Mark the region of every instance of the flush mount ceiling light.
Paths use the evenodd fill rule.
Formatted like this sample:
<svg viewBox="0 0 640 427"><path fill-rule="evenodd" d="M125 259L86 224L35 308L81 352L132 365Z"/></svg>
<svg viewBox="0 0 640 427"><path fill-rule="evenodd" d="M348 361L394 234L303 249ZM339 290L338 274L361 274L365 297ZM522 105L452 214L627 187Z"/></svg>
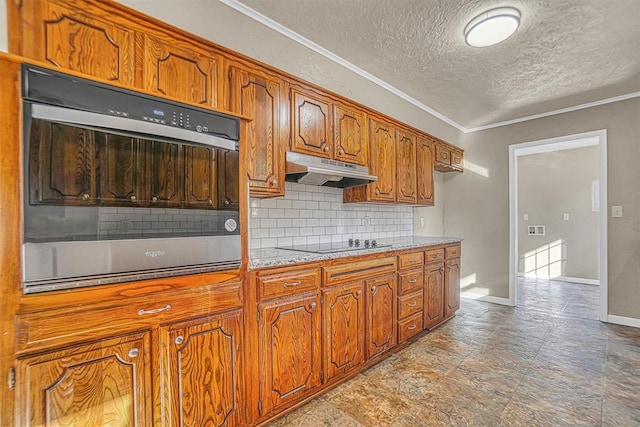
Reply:
<svg viewBox="0 0 640 427"><path fill-rule="evenodd" d="M472 19L467 25L464 30L464 34L467 44L474 47L487 47L502 42L513 34L518 28L520 21L520 13L517 9L510 7L501 7L484 12Z"/></svg>

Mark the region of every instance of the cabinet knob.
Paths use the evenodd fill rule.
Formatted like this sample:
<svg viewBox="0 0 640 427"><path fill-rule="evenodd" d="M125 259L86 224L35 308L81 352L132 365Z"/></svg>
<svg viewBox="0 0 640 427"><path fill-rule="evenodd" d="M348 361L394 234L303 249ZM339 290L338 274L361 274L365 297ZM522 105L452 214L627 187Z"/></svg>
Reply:
<svg viewBox="0 0 640 427"><path fill-rule="evenodd" d="M362 294L362 290L358 290L356 293L356 295L361 295Z"/></svg>
<svg viewBox="0 0 640 427"><path fill-rule="evenodd" d="M132 195L130 198L132 202L135 202L137 199L135 195Z"/></svg>
<svg viewBox="0 0 640 427"><path fill-rule="evenodd" d="M209 205L213 206L211 205L213 205L213 201L210 197L208 200Z"/></svg>
<svg viewBox="0 0 640 427"><path fill-rule="evenodd" d="M273 179L270 183L271 186L276 186L278 185L278 181L277 179Z"/></svg>
<svg viewBox="0 0 640 427"><path fill-rule="evenodd" d="M158 201L158 197L157 196L153 196L152 198L152 202L156 202Z"/></svg>
<svg viewBox="0 0 640 427"><path fill-rule="evenodd" d="M181 335L180 335L176 337L174 341L176 345L177 344L179 345L182 344L184 341L184 337Z"/></svg>
<svg viewBox="0 0 640 427"><path fill-rule="evenodd" d="M316 302L312 302L310 305L311 309L315 309L317 305L317 303Z"/></svg>
<svg viewBox="0 0 640 427"><path fill-rule="evenodd" d="M133 348L129 350L128 355L130 358L134 358L138 356L139 352L139 349L137 348Z"/></svg>
<svg viewBox="0 0 640 427"><path fill-rule="evenodd" d="M324 152L329 152L329 146L326 144L324 144L323 149Z"/></svg>
<svg viewBox="0 0 640 427"><path fill-rule="evenodd" d="M86 201L90 199L90 195L86 193L82 195L82 199Z"/></svg>
<svg viewBox="0 0 640 427"><path fill-rule="evenodd" d="M379 187L378 189L377 187L375 191L376 195L379 195L380 193Z"/></svg>
<svg viewBox="0 0 640 427"><path fill-rule="evenodd" d="M226 205L230 205L230 201L229 200L225 200L224 203Z"/></svg>
<svg viewBox="0 0 640 427"><path fill-rule="evenodd" d="M373 285L375 286L372 286L371 291L374 292L377 290L377 286Z"/></svg>
<svg viewBox="0 0 640 427"><path fill-rule="evenodd" d="M338 153L340 155L344 155L345 153L344 149L343 148L339 148Z"/></svg>

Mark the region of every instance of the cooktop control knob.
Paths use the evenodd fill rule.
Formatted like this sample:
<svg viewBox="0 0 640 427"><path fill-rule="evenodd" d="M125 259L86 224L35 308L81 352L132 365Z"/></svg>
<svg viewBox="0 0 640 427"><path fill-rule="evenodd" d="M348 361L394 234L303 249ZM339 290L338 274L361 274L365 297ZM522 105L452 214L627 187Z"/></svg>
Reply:
<svg viewBox="0 0 640 427"><path fill-rule="evenodd" d="M354 243L356 247L360 246L360 241L359 239L355 239L355 242Z"/></svg>
<svg viewBox="0 0 640 427"><path fill-rule="evenodd" d="M376 240L372 240L371 242L371 246L374 247L378 246L377 245L377 244Z"/></svg>
<svg viewBox="0 0 640 427"><path fill-rule="evenodd" d="M365 240L364 243L365 247L369 247L370 246L370 242L369 240Z"/></svg>
<svg viewBox="0 0 640 427"><path fill-rule="evenodd" d="M355 245L354 244L354 241L351 237L348 241L348 245L351 246Z"/></svg>

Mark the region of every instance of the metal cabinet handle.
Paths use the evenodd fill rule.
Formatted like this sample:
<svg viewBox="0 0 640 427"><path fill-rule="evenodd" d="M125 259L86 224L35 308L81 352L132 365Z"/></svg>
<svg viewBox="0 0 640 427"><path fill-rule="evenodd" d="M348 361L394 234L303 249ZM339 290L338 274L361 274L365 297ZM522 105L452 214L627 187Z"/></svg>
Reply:
<svg viewBox="0 0 640 427"><path fill-rule="evenodd" d="M129 350L128 355L130 358L134 358L138 356L139 352L139 349L137 348L133 348Z"/></svg>
<svg viewBox="0 0 640 427"><path fill-rule="evenodd" d="M326 143L323 147L323 151L325 152L329 152L329 147Z"/></svg>
<svg viewBox="0 0 640 427"><path fill-rule="evenodd" d="M410 326L406 329L408 330L412 330L416 329L417 326L414 324Z"/></svg>
<svg viewBox="0 0 640 427"><path fill-rule="evenodd" d="M278 185L278 181L277 179L273 179L270 183L271 186L276 186Z"/></svg>
<svg viewBox="0 0 640 427"><path fill-rule="evenodd" d="M375 286L372 286L371 291L374 292L377 290L377 286L373 285Z"/></svg>
<svg viewBox="0 0 640 427"><path fill-rule="evenodd" d="M435 259L439 259L439 255L437 254L431 256L433 257L431 258Z"/></svg>
<svg viewBox="0 0 640 427"><path fill-rule="evenodd" d="M180 335L176 337L174 341L176 345L177 344L179 345L182 344L184 341L184 337L181 335Z"/></svg>
<svg viewBox="0 0 640 427"><path fill-rule="evenodd" d="M338 153L340 155L344 155L345 153L344 149L343 148L339 148Z"/></svg>
<svg viewBox="0 0 640 427"><path fill-rule="evenodd" d="M413 284L417 283L417 279L410 279L412 280L408 280L408 282L409 284Z"/></svg>
<svg viewBox="0 0 640 427"><path fill-rule="evenodd" d="M361 295L362 294L362 290L358 290L356 293L356 295Z"/></svg>
<svg viewBox="0 0 640 427"><path fill-rule="evenodd" d="M82 199L85 200L85 201L90 199L90 195L86 193L84 195L83 193Z"/></svg>
<svg viewBox="0 0 640 427"><path fill-rule="evenodd" d="M131 201L134 202L137 200L136 196L134 195L133 194L130 198Z"/></svg>
<svg viewBox="0 0 640 427"><path fill-rule="evenodd" d="M311 309L315 309L317 305L317 303L316 302L312 302L310 305Z"/></svg>
<svg viewBox="0 0 640 427"><path fill-rule="evenodd" d="M408 304L407 306L410 307L415 307L417 304L418 303L414 301L414 302Z"/></svg>
<svg viewBox="0 0 640 427"><path fill-rule="evenodd" d="M283 286L286 287L296 287L300 285L301 285L302 282L299 279L298 281L290 283L286 282L283 283Z"/></svg>
<svg viewBox="0 0 640 427"><path fill-rule="evenodd" d="M380 193L380 191L377 187L375 191L376 195L379 195Z"/></svg>
<svg viewBox="0 0 640 427"><path fill-rule="evenodd" d="M152 198L152 202L156 202L158 201L158 197L157 196L153 196Z"/></svg>
<svg viewBox="0 0 640 427"><path fill-rule="evenodd" d="M230 203L230 201L229 200L225 200L224 203L225 205L229 205Z"/></svg>
<svg viewBox="0 0 640 427"><path fill-rule="evenodd" d="M411 260L409 260L408 263L410 264L414 264L419 261L413 259Z"/></svg>
<svg viewBox="0 0 640 427"><path fill-rule="evenodd" d="M208 200L209 205L213 205L213 201L210 197Z"/></svg>
<svg viewBox="0 0 640 427"><path fill-rule="evenodd" d="M158 313L169 310L173 307L169 304L168 304L163 307L147 310L141 309L138 311L138 315L140 316L148 314L153 314Z"/></svg>

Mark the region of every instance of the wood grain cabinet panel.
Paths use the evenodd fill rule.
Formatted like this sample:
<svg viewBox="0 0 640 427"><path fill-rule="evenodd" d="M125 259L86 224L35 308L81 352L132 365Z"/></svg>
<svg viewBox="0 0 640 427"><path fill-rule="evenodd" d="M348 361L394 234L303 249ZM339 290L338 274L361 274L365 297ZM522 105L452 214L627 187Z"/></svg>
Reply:
<svg viewBox="0 0 640 427"><path fill-rule="evenodd" d="M445 267L444 278L445 282L444 303L444 315L445 319L453 316L460 306L460 258L445 260Z"/></svg>
<svg viewBox="0 0 640 427"><path fill-rule="evenodd" d="M217 170L216 149L212 147L198 146L188 146L184 146L185 170L185 202L186 206L197 208L217 208Z"/></svg>
<svg viewBox="0 0 640 427"><path fill-rule="evenodd" d="M38 155L30 157L29 169L30 183L30 203L37 203L76 205L85 205L97 203L96 180L97 170L95 158L95 145L94 132L76 127L55 123L50 123L34 119L31 127L29 151Z"/></svg>
<svg viewBox="0 0 640 427"><path fill-rule="evenodd" d="M177 207L182 206L184 199L184 179L183 146L177 143L173 143L153 141L148 141L146 154L148 161L148 168L149 196L152 205L157 206Z"/></svg>
<svg viewBox="0 0 640 427"><path fill-rule="evenodd" d="M91 344L47 352L31 357L22 358L17 360L17 372L18 378L16 394L18 408L16 425L29 426L61 426L82 425L101 426L105 425L134 426L151 425L152 396L149 357L149 333L107 339Z"/></svg>
<svg viewBox="0 0 640 427"><path fill-rule="evenodd" d="M264 303L259 306L259 369L261 374L259 411L261 416L267 414L273 409L294 401L320 385L322 369L321 316L319 293L308 294L292 299L278 300L268 303Z"/></svg>
<svg viewBox="0 0 640 427"><path fill-rule="evenodd" d="M369 184L370 200L374 201L389 202L395 202L396 198L396 130L391 124L374 119L370 119L370 139L371 157L370 172L379 178L376 182Z"/></svg>
<svg viewBox="0 0 640 427"><path fill-rule="evenodd" d="M146 199L143 181L143 159L141 153L141 142L136 138L114 134L107 134L100 132L95 132L95 136L100 169L99 178L99 200L103 203L109 205L135 205Z"/></svg>
<svg viewBox="0 0 640 427"><path fill-rule="evenodd" d="M403 131L398 131L397 142L397 202L413 204L417 203L417 193L416 188L417 184L416 175L416 136L410 133Z"/></svg>
<svg viewBox="0 0 640 427"><path fill-rule="evenodd" d="M143 34L143 79L144 89L152 93L165 96L192 103L212 107L218 107L219 67L221 58L195 44L164 36L156 36ZM186 129L191 127L187 118L185 125Z"/></svg>
<svg viewBox="0 0 640 427"><path fill-rule="evenodd" d="M396 274L391 274L365 280L366 308L366 356L368 360L379 354L396 345L397 339L396 327L397 313L396 288Z"/></svg>
<svg viewBox="0 0 640 427"><path fill-rule="evenodd" d="M45 0L21 2L19 28L23 36L15 39L10 52L49 63L55 66L131 86L134 86L135 30L118 17L98 10L90 4L51 0Z"/></svg>
<svg viewBox="0 0 640 427"><path fill-rule="evenodd" d="M218 186L218 209L224 209L239 210L239 198L240 194L239 187L239 181L237 178L239 175L239 155L238 151L218 149L217 154Z"/></svg>
<svg viewBox="0 0 640 427"><path fill-rule="evenodd" d="M287 127L287 111L288 105L284 91L284 82L278 77L246 69L233 65L228 69L228 88L229 110L252 118L252 121L244 122L244 148L247 152L248 163L247 170L251 195L255 197L270 197L284 195L284 181L285 141L289 134Z"/></svg>
<svg viewBox="0 0 640 427"><path fill-rule="evenodd" d="M162 348L165 353L162 378L164 382L163 417L163 424L167 426L223 426L228 427L241 425L243 421L243 386L241 365L241 326L242 313L239 309L226 314L206 317L185 322L175 323L161 329Z"/></svg>
<svg viewBox="0 0 640 427"><path fill-rule="evenodd" d="M363 111L345 104L334 103L333 110L334 150L334 159L340 161L367 166L369 165L369 146L367 120L367 115Z"/></svg>
<svg viewBox="0 0 640 427"><path fill-rule="evenodd" d="M291 150L296 152L327 158L331 158L333 154L333 141L331 129L331 102L319 96L317 96L291 88L292 105L291 119L292 125Z"/></svg>
<svg viewBox="0 0 640 427"><path fill-rule="evenodd" d="M326 380L346 372L364 362L364 347L365 327L363 283L359 281L335 287L328 288L323 291L324 321L324 362Z"/></svg>
<svg viewBox="0 0 640 427"><path fill-rule="evenodd" d="M419 135L417 138L416 168L417 186L417 204L425 206L433 206L435 201L434 188L434 163L435 157L433 141Z"/></svg>
<svg viewBox="0 0 640 427"><path fill-rule="evenodd" d="M438 262L429 264L425 266L424 313L424 329L430 329L440 324L444 319L444 262Z"/></svg>

